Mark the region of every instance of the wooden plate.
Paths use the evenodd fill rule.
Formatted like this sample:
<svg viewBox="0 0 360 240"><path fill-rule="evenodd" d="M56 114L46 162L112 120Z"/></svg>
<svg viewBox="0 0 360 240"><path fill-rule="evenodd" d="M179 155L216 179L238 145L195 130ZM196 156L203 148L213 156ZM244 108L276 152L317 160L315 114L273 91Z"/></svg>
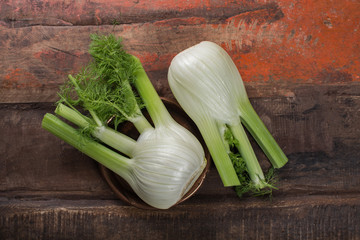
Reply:
<svg viewBox="0 0 360 240"><path fill-rule="evenodd" d="M162 100L168 110L174 119L180 124L186 128L196 136L199 140L203 146L205 152L205 156L207 163L202 173L192 187L183 197L177 204L181 203L192 196L199 189L203 182L209 169L210 165L210 155L203 140L199 131L194 123L187 115L177 103L166 98L162 98ZM101 174L117 197L123 201L141 209L155 209L155 208L147 204L139 198L126 182L122 178L105 167L103 165L99 164ZM119 131L135 139L139 136L139 134L131 122L126 122L119 127ZM150 119L146 111L144 114L150 121Z"/></svg>

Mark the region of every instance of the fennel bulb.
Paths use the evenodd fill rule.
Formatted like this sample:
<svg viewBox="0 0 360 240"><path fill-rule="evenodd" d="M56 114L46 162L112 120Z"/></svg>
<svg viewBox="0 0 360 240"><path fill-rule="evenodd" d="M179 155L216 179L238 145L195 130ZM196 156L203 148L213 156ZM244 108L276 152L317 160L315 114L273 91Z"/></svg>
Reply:
<svg viewBox="0 0 360 240"><path fill-rule="evenodd" d="M248 188L250 184L255 191L272 186L267 182L243 127L243 124L257 141L275 168L280 168L287 162L287 158L256 113L250 103L240 74L231 58L224 49L212 42L204 41L183 51L174 57L169 68L168 79L170 87L175 97L184 110L193 120L199 129L206 143L221 178L225 186L237 186L242 185ZM234 156L233 151L235 147L239 154L235 158L245 162L246 172L249 176L251 183L244 183L239 181L239 167L234 168L233 161Z"/></svg>
<svg viewBox="0 0 360 240"><path fill-rule="evenodd" d="M178 202L192 186L205 167L206 163L204 151L200 143L193 134L176 122L171 116L157 94L139 60L135 57L126 53L123 49L120 41L113 36L105 36L91 35L92 41L90 45L90 53L94 60L81 72L75 76L69 75L69 79L62 88L59 94L60 98L55 113L71 122L79 128L77 129L67 124L54 115L48 113L44 117L42 124L44 128L111 170L123 178L143 201L151 206L161 209L169 208ZM124 121L132 122L141 135L135 140L115 130L119 124ZM143 116L141 109L144 105L152 119L153 125ZM107 124L109 119L113 119L111 125ZM82 112L88 113L87 117ZM78 108L82 109L81 113Z"/></svg>

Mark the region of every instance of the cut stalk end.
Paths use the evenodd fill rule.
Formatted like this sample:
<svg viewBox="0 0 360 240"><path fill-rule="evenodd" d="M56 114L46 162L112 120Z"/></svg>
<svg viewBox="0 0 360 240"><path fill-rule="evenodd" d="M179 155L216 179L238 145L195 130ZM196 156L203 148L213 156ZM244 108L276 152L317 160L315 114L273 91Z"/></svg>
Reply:
<svg viewBox="0 0 360 240"><path fill-rule="evenodd" d="M288 161L286 156L260 118L253 108L250 102L248 102L241 105L242 111L241 121L251 134L264 152L275 169L276 168L280 168L284 166Z"/></svg>

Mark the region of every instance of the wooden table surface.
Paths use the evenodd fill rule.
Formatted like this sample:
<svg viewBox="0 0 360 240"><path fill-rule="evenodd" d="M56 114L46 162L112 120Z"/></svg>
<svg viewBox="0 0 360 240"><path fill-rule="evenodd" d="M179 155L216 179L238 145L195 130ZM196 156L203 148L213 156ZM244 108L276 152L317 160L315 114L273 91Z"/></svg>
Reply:
<svg viewBox="0 0 360 240"><path fill-rule="evenodd" d="M186 1L164 0L145 1L103 0L27 0L17 1L5 0L0 3L0 239L292 239L360 239L360 122L360 5L358 1L298 0L208 1L192 0ZM167 82L167 69L172 58L180 51L203 40L213 41L224 47L232 57L242 75L253 106L289 158L288 164L279 171L278 191L274 191L272 201L250 197L241 200L235 196L233 189L223 187L214 165L197 194L183 203L168 210L141 210L119 201L101 176L96 163L42 129L40 125L44 113L53 111L59 85L63 83L67 74L78 71L89 59L88 48L90 33L112 33L123 38L126 49L140 58L160 96L173 98ZM268 162L255 145L257 153L265 167Z"/></svg>

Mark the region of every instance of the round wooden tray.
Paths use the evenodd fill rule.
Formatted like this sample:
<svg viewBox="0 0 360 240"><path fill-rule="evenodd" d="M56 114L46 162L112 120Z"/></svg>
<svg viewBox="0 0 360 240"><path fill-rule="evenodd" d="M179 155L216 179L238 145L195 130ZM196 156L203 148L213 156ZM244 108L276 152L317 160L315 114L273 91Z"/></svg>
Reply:
<svg viewBox="0 0 360 240"><path fill-rule="evenodd" d="M203 140L199 131L196 126L193 122L176 102L170 100L165 98L161 98L169 112L176 121L180 124L186 128L191 132L198 138L201 143L203 147L205 152L205 156L207 163L202 173L192 187L175 205L180 203L184 201L190 197L195 194L202 184L205 178L210 166L210 155ZM155 208L147 204L139 198L126 182L119 176L110 170L103 166L104 165L99 164L101 174L117 197L123 201L141 209L155 209ZM119 127L119 131L135 139L140 135L135 128L132 123L126 122ZM144 114L148 119L150 119L146 111Z"/></svg>

